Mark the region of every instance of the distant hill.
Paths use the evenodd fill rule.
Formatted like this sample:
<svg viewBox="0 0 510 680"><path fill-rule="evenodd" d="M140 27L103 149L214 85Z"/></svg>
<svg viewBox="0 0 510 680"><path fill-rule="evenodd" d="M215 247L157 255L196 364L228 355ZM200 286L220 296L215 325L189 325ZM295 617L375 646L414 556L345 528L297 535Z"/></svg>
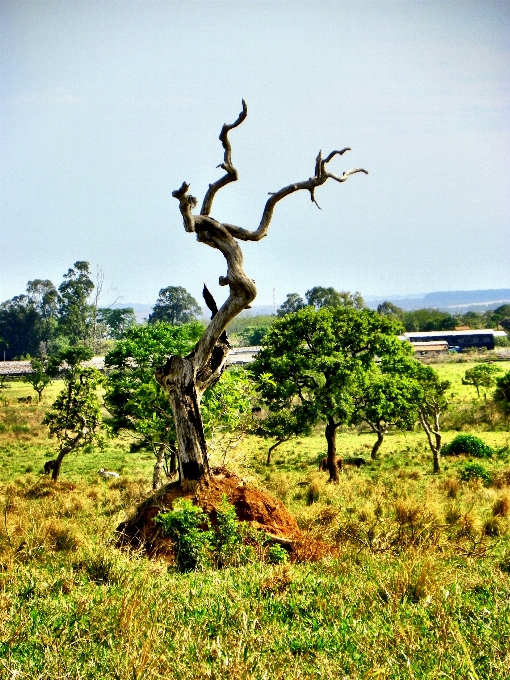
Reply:
<svg viewBox="0 0 510 680"><path fill-rule="evenodd" d="M413 296L399 297L393 296L377 299L370 297L367 301L367 306L375 309L381 303L387 300L406 310L412 310L430 307L450 312L483 311L496 308L501 305L510 303L510 289L491 289L487 290L461 291L445 291L428 293L421 296Z"/></svg>

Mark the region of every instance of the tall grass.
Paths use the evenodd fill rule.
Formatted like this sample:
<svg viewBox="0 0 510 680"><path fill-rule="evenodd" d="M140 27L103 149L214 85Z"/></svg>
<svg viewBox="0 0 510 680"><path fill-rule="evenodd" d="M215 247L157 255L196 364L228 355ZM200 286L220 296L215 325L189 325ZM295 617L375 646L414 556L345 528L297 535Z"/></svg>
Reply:
<svg viewBox="0 0 510 680"><path fill-rule="evenodd" d="M335 556L308 562L272 565L257 560L221 569L208 567L182 575L170 562L115 548L115 529L149 491L152 460L128 453L127 446L114 441L107 452L90 452L70 459L61 483L53 484L38 473L53 445L39 424L43 413L35 406L18 405L13 402L0 411L0 421L7 425L0 437L0 679L74 679L225 678L239 679L336 678L508 678L510 659L510 436L504 431L480 435L497 453L482 463L491 474L490 486L476 478L463 482L461 472L469 461L464 455L445 460L442 475L430 475L430 456L422 433L395 434L387 438L379 459L358 469L347 465L338 485L329 485L327 473L319 473L317 459L324 449L323 434L284 444L271 468L265 467L266 443L252 436L227 461L242 477L265 488L283 500L296 517L304 537L304 549L309 538L331 545ZM372 436L345 432L338 437L339 453L345 458L368 453ZM118 480L100 480L95 471L103 465L123 472ZM16 432L11 425L27 425L31 432ZM457 433L448 432L446 442Z"/></svg>

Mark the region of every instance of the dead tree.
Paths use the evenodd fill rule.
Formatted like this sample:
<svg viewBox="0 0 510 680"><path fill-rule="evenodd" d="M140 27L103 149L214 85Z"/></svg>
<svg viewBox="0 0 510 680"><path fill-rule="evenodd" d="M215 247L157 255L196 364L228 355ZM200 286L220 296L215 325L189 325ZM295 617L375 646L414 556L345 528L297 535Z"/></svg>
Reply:
<svg viewBox="0 0 510 680"><path fill-rule="evenodd" d="M229 296L218 311L214 302L213 316L203 335L191 353L187 357L170 356L165 365L156 371L156 378L168 395L172 410L177 434L180 480L187 486L208 482L210 477L207 449L200 411L200 403L203 393L219 379L223 371L230 347L225 331L228 324L256 298L255 282L243 272L243 256L238 241L258 241L266 237L276 204L285 197L300 190L308 191L315 205L315 189L331 178L341 183L347 180L350 175L360 172L368 174L363 168L356 168L339 175L328 172L327 165L335 156L344 154L349 148L332 151L324 160L320 151L316 159L314 175L307 180L289 185L271 194L265 205L259 227L252 231L230 224L220 222L210 216L214 199L218 191L231 182L237 181L238 173L233 164L229 132L240 125L247 117L247 106L243 99L241 113L233 124L224 124L219 137L224 149L224 161L218 166L226 172L221 178L209 185L199 215L192 214L198 200L188 193L189 185L185 182L172 195L178 200L186 232L195 233L198 241L218 250L224 255L227 265L227 274L219 278L219 285L229 287Z"/></svg>

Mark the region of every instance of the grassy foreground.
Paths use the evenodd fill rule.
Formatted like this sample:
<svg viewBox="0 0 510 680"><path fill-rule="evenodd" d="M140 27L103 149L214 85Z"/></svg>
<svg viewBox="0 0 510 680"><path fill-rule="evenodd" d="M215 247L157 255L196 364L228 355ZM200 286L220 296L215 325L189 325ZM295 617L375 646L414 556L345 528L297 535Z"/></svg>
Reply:
<svg viewBox="0 0 510 680"><path fill-rule="evenodd" d="M327 484L327 474L318 472L317 459L326 446L322 434L285 444L274 452L274 465L265 467L266 442L250 437L226 460L230 468L284 500L305 533L338 546L338 559L273 566L262 564L181 574L163 561L149 561L143 556L114 549L114 529L149 491L152 455L128 453L127 445L114 441L106 451L85 453L65 460L61 484L53 485L38 475L55 448L39 423L52 395L40 406L17 405L17 397L30 393L28 386L16 384L1 393L9 399L0 409L0 678L82 679L201 678L509 678L510 659L510 432L504 431L478 433L498 453L491 459L479 461L493 476L489 486L478 479L463 483L459 476L467 461L460 458L445 459L442 475L430 475L431 463L423 432L388 436L378 461L359 468L348 466L337 486ZM368 459L372 436L344 433L339 436L339 452L345 457L361 454ZM101 480L95 473L100 466L120 471L120 480ZM447 442L457 433L444 433Z"/></svg>

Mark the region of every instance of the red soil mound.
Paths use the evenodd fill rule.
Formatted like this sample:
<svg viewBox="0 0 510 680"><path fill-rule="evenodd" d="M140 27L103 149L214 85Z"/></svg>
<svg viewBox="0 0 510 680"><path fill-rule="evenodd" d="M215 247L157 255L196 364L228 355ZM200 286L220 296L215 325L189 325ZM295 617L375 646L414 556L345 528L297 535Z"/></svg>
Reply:
<svg viewBox="0 0 510 680"><path fill-rule="evenodd" d="M215 468L209 486L197 489L195 493L184 493L178 483L170 484L157 491L139 506L134 516L117 527L120 536L117 544L145 550L150 556L172 554L171 542L163 537L160 525L153 522L157 514L171 510L175 500L182 497L187 498L209 515L212 525L216 520L216 508L220 506L224 495L235 508L238 520L247 522L273 536L282 539L297 540L300 534L297 523L280 501L276 500L268 494L256 488L248 486L238 477L224 468Z"/></svg>

